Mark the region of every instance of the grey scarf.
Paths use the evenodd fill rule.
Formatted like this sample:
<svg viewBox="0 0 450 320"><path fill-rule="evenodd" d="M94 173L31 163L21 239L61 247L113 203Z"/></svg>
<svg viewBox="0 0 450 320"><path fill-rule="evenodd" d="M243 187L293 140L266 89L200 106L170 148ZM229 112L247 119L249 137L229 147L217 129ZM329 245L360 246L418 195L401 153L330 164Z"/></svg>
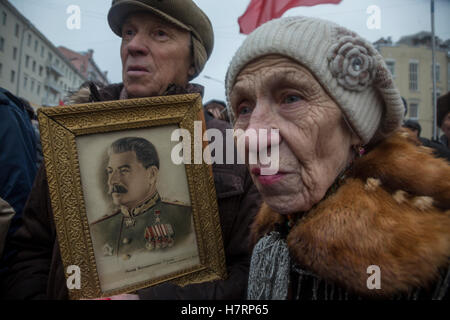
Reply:
<svg viewBox="0 0 450 320"><path fill-rule="evenodd" d="M288 248L285 239L282 238L279 232L273 231L259 240L254 249L252 254L250 268L248 286L247 299L252 300L285 300L288 294L290 267L290 260Z"/></svg>

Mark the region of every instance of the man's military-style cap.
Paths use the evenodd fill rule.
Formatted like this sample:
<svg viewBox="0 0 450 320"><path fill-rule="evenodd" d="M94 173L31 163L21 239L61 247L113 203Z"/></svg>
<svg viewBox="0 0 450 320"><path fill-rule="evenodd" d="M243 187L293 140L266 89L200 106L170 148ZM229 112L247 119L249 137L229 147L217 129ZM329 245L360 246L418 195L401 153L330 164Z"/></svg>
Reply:
<svg viewBox="0 0 450 320"><path fill-rule="evenodd" d="M194 61L197 76L200 73L206 63L212 52L214 44L214 36L211 22L205 13L191 0L112 0L112 6L108 14L108 21L111 28L117 35L121 36L121 28L125 19L130 13L137 12L150 12L177 26L182 29L189 31L193 36Z"/></svg>

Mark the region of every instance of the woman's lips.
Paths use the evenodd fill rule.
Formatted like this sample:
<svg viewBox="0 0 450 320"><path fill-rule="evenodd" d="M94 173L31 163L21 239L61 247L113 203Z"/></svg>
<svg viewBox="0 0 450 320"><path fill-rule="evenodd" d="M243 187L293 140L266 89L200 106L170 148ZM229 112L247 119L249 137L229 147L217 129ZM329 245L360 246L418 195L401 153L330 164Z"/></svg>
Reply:
<svg viewBox="0 0 450 320"><path fill-rule="evenodd" d="M276 173L278 174L270 175L261 175L261 169L259 168L255 168L251 170L252 174L254 174L262 186L263 185L270 185L275 183L282 179L285 174L286 173L280 172Z"/></svg>

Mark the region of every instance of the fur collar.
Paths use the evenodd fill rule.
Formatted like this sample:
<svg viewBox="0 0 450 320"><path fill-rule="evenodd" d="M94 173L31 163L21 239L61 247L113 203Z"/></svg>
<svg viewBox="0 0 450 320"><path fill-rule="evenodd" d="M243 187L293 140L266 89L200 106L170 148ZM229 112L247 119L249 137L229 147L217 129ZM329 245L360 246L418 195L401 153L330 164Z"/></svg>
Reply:
<svg viewBox="0 0 450 320"><path fill-rule="evenodd" d="M336 283L357 294L387 297L397 294L406 293L417 287L425 288L436 280L440 268L447 268L450 255L450 165L446 161L432 157L430 149L415 145L406 131L401 129L389 138L383 141L365 156L356 160L350 173L345 181L335 193L324 200L293 226L286 239L292 259L300 266L312 271L322 278ZM283 223L284 218L263 204L252 226L253 245L264 235L273 230L277 223ZM381 290L368 290L366 285L368 277L367 268L373 264L381 268Z"/></svg>

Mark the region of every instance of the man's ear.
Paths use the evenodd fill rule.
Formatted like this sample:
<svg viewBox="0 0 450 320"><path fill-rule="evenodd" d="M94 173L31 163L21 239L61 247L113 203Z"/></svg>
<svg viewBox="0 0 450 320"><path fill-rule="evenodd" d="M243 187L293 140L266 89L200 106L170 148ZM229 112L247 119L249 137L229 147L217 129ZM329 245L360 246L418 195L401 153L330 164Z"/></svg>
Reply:
<svg viewBox="0 0 450 320"><path fill-rule="evenodd" d="M159 170L156 166L152 166L148 168L147 167L147 172L150 183L152 185L156 183L159 171Z"/></svg>
<svg viewBox="0 0 450 320"><path fill-rule="evenodd" d="M194 77L195 73L195 69L194 65L193 66L192 64L188 70L188 78L190 78Z"/></svg>

